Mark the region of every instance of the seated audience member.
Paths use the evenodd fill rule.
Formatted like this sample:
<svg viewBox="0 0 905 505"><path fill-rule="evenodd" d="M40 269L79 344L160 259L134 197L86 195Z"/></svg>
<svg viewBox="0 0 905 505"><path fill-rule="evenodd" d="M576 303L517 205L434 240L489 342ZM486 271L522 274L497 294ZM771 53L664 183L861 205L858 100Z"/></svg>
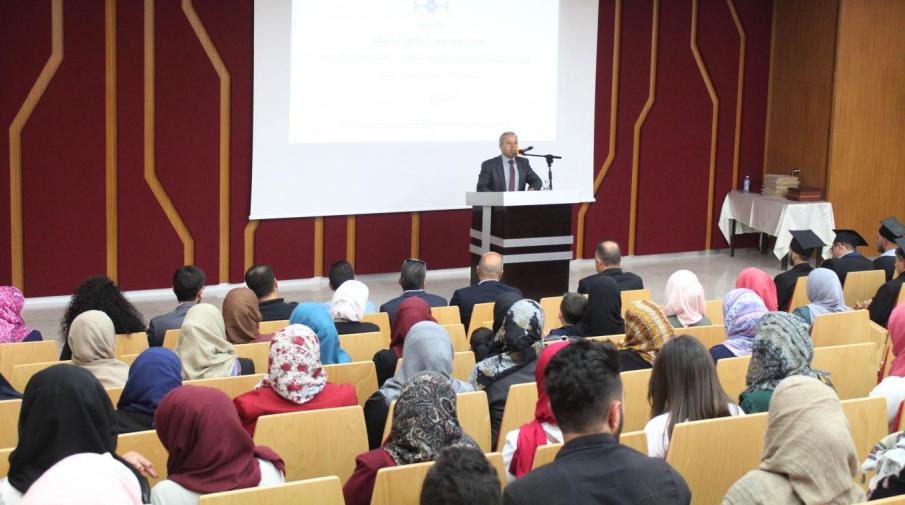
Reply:
<svg viewBox="0 0 905 505"><path fill-rule="evenodd" d="M574 336L588 337L625 334L625 326L622 314L621 294L618 286L615 281L609 278L602 278L592 283L588 295L588 300L580 323L573 327Z"/></svg>
<svg viewBox="0 0 905 505"><path fill-rule="evenodd" d="M505 490L503 503L510 505L541 504L545 505L637 503L666 505L690 503L690 492L683 478L661 459L651 458L618 443L622 427L622 388L618 355L612 343L580 340L563 349L551 359L545 371L546 385L552 411L562 431L564 444L553 462L529 473L508 485Z"/></svg>
<svg viewBox="0 0 905 505"><path fill-rule="evenodd" d="M340 286L347 281L356 279L353 267L349 261L341 260L333 263L328 270L328 287L333 291L338 290ZM377 307L372 301L367 300L365 304L364 313L377 313Z"/></svg>
<svg viewBox="0 0 905 505"><path fill-rule="evenodd" d="M675 328L681 328L712 325L711 321L706 315L706 301L703 287L694 273L688 270L679 270L670 275L667 281L665 292L666 303L664 310L671 325Z"/></svg>
<svg viewBox="0 0 905 505"><path fill-rule="evenodd" d="M665 343L675 336L674 330L661 308L650 300L640 300L632 303L626 311L625 316L625 338L618 346L621 371L627 371L652 368L658 353Z"/></svg>
<svg viewBox="0 0 905 505"><path fill-rule="evenodd" d="M713 361L707 349L695 338L687 335L680 335L666 343L658 354L651 375L648 393L648 399L651 405L651 418L644 427L647 440L648 455L652 457L665 458L675 425L682 422L696 421L731 416L744 415L744 411L729 399L719 382Z"/></svg>
<svg viewBox="0 0 905 505"><path fill-rule="evenodd" d="M107 454L114 458L136 477L143 491L143 495L148 496L148 482L122 458L116 454L117 436L114 430L114 413L109 397L100 382L89 372L79 367L67 365L55 365L35 374L28 383L23 397L18 427L18 445L9 457L9 470L6 478L0 481L0 502L9 505L16 505L42 475L58 462L74 454L85 453Z"/></svg>
<svg viewBox="0 0 905 505"><path fill-rule="evenodd" d="M905 472L903 474L902 455L905 450L905 432L899 431L886 436L875 445L861 467L863 474L874 473L869 482L868 500L872 501L887 498L905 495Z"/></svg>
<svg viewBox="0 0 905 505"><path fill-rule="evenodd" d="M456 446L442 450L424 480L420 498L420 505L499 505L501 501L500 481L496 471L481 451L471 447Z"/></svg>
<svg viewBox="0 0 905 505"><path fill-rule="evenodd" d="M115 414L115 431L121 434L154 429L153 424L154 414L162 398L172 390L182 385L182 368L178 357L171 349L162 348L150 348L140 354L129 368L128 379L118 402Z"/></svg>
<svg viewBox="0 0 905 505"><path fill-rule="evenodd" d="M447 299L440 296L426 292L424 288L427 267L423 260L410 258L403 261L399 282L403 290L402 295L387 302L380 306L380 312L386 312L391 322L395 320L395 314L400 303L407 298L412 297L418 297L423 299L432 307L448 306Z"/></svg>
<svg viewBox="0 0 905 505"><path fill-rule="evenodd" d="M451 386L449 377L439 373L423 372L417 374L397 392L397 400L389 436L382 446L357 456L355 470L343 488L346 505L366 505L370 503L377 472L381 468L433 461L444 448L462 446L478 449L477 443L464 433L459 424L456 409L456 392ZM411 359L407 358L403 366Z"/></svg>
<svg viewBox="0 0 905 505"><path fill-rule="evenodd" d="M816 268L808 276L807 293L810 303L806 306L795 309L792 313L799 317L807 323L810 328L813 324L817 315L849 311L852 310L845 305L842 286L832 271L824 268Z"/></svg>
<svg viewBox="0 0 905 505"><path fill-rule="evenodd" d="M534 419L523 425L518 429L506 433L504 446L501 450L509 482L526 474L531 471L537 447L548 444L563 443L562 433L551 410L544 379L544 374L547 365L553 356L568 344L567 342L556 342L546 346L538 359L535 369L535 380L537 387L538 398L535 406Z"/></svg>
<svg viewBox="0 0 905 505"><path fill-rule="evenodd" d="M478 327L472 334L469 340L469 345L475 357L476 363L484 359L490 355L491 348L495 335L491 329L484 327Z"/></svg>
<svg viewBox="0 0 905 505"><path fill-rule="evenodd" d="M905 226L894 217L890 217L881 221L881 227L879 228L877 236L878 240L877 247L878 251L881 255L872 261L875 269L883 269L886 273L886 280L890 281L896 272L896 249L902 247L896 243L905 237Z"/></svg>
<svg viewBox="0 0 905 505"><path fill-rule="evenodd" d="M258 298L260 313L263 321L271 321L288 320L298 302L286 302L279 294L278 282L270 266L262 264L255 264L245 272L245 285L254 292Z"/></svg>
<svg viewBox="0 0 905 505"><path fill-rule="evenodd" d="M865 498L864 493L854 480L858 467L856 450L850 432L848 420L834 391L812 377L794 376L781 381L770 403L763 455L758 469L750 471L732 486L723 499L723 505L844 504L861 503Z"/></svg>
<svg viewBox="0 0 905 505"><path fill-rule="evenodd" d="M336 289L329 307L330 314L334 321L335 327L339 335L348 334L377 332L381 330L376 324L362 321L369 293L368 286L356 280L348 280Z"/></svg>
<svg viewBox="0 0 905 505"><path fill-rule="evenodd" d="M60 360L71 360L72 355L68 341L70 326L78 315L89 310L98 310L105 313L113 322L115 334L124 334L140 332L144 332L146 327L141 315L125 298L113 282L105 277L92 277L81 284L73 295L64 314L59 333L64 340Z"/></svg>
<svg viewBox="0 0 905 505"><path fill-rule="evenodd" d="M0 374L0 401L5 400L18 399L22 398L22 394L15 390L2 374Z"/></svg>
<svg viewBox="0 0 905 505"><path fill-rule="evenodd" d="M38 478L22 498L22 505L139 505L143 503L141 486L138 479L132 471L108 454L80 453L65 458L54 465Z"/></svg>
<svg viewBox="0 0 905 505"><path fill-rule="evenodd" d="M889 369L889 374L870 392L869 396L878 396L886 398L888 424L897 429L897 415L900 406L905 399L905 302L895 308L889 318L887 327L892 348L893 357Z"/></svg>
<svg viewBox="0 0 905 505"><path fill-rule="evenodd" d="M851 272L873 270L875 269L873 262L856 251L858 247L868 245L861 235L853 230L841 230L834 230L835 236L831 250L832 258L828 259L822 263L821 267L828 269L836 273L841 284L844 284L847 273Z"/></svg>
<svg viewBox="0 0 905 505"><path fill-rule="evenodd" d="M320 347L320 359L322 364L335 364L351 362L350 355L340 347L339 337L334 324L329 314L322 304L309 302L299 304L291 314L289 319L290 325L302 324L306 326L315 332L318 338Z"/></svg>
<svg viewBox="0 0 905 505"><path fill-rule="evenodd" d="M801 375L815 378L832 386L827 372L810 368L813 355L813 345L806 325L798 317L782 312L766 314L761 320L756 332L746 378L746 388L740 396L740 405L745 412L750 414L767 411L774 391L779 383L788 376Z"/></svg>
<svg viewBox="0 0 905 505"><path fill-rule="evenodd" d="M256 295L252 290L240 286L229 291L223 301L223 317L228 341L234 344L242 344L258 342L266 342L270 340L271 334L264 335L259 333L259 326L262 320Z"/></svg>
<svg viewBox="0 0 905 505"><path fill-rule="evenodd" d="M43 337L39 331L26 326L21 314L24 307L25 298L18 288L11 286L2 286L0 289L0 343L7 343L41 341Z"/></svg>
<svg viewBox="0 0 905 505"><path fill-rule="evenodd" d="M557 339L569 336L577 336L575 326L581 322L588 300L584 295L573 293L565 293L560 304L559 317L560 327L553 329L545 336L545 340Z"/></svg>
<svg viewBox="0 0 905 505"><path fill-rule="evenodd" d="M430 306L421 298L413 297L405 300L400 304L393 322L389 349L378 351L373 358L376 370L378 385L382 386L384 382L395 374L398 359L403 357L404 343L409 332L415 324L424 321L436 322L432 315Z"/></svg>
<svg viewBox="0 0 905 505"><path fill-rule="evenodd" d="M183 379L191 380L208 378L254 374L254 363L250 360L237 357L233 346L226 338L224 321L219 311L212 305L203 303L196 305L189 310L183 323L179 340L175 351L181 361Z"/></svg>
<svg viewBox="0 0 905 505"><path fill-rule="evenodd" d="M740 272L736 279L735 289L749 289L758 295L763 301L768 311L774 311L778 310L778 306L776 286L772 278L765 272L756 268L746 268Z"/></svg>
<svg viewBox="0 0 905 505"><path fill-rule="evenodd" d="M358 405L355 388L347 383L341 385L327 382L329 378L320 361L318 336L309 328L303 325L291 325L276 333L271 341L268 372L258 387L233 399L243 427L253 437L258 417L265 415Z"/></svg>
<svg viewBox="0 0 905 505"><path fill-rule="evenodd" d="M497 252L487 252L482 255L478 264L475 268L479 282L475 285L459 289L455 291L450 301L450 305L459 307L461 321L465 328L469 327L474 304L494 302L504 293L515 293L521 300L522 294L519 289L500 282L503 275L503 257Z"/></svg>
<svg viewBox="0 0 905 505"><path fill-rule="evenodd" d="M431 372L445 378L455 393L474 391L472 386L452 377L454 354L452 344L446 331L436 323L431 321L423 321L413 325L404 343L404 360L390 379L386 380L379 390L368 399L364 407L364 413L370 448L372 449L380 446L391 402L398 399L402 390L416 376L423 372Z"/></svg>
<svg viewBox="0 0 905 505"><path fill-rule="evenodd" d="M494 302L493 311L493 318L492 331L495 336L502 327L511 306L523 298L513 292L503 294Z"/></svg>
<svg viewBox="0 0 905 505"><path fill-rule="evenodd" d="M197 504L200 495L233 490L274 485L284 483L284 461L269 447L255 446L251 437L243 428L229 397L217 389L186 385L173 390L162 399L155 415L155 424L158 436L167 453L167 479L159 481L151 490L152 505Z"/></svg>
<svg viewBox="0 0 905 505"><path fill-rule="evenodd" d="M492 445L496 445L503 413L510 385L534 382L537 360L544 347L541 336L544 323L543 311L538 303L529 299L522 299L511 306L504 320L501 330L496 334L494 347L500 349L500 353L492 355L477 363L471 373L469 382L477 390L484 390L487 395L490 412Z"/></svg>
<svg viewBox="0 0 905 505"><path fill-rule="evenodd" d="M826 244L811 230L794 230L790 232L793 237L790 243L788 257L791 268L787 271L781 273L774 277L774 283L776 287L778 309L789 312L798 307L789 307L791 302L797 282L800 277L806 277L813 269L809 262L816 249L822 249Z"/></svg>
<svg viewBox="0 0 905 505"><path fill-rule="evenodd" d="M603 241L597 245L595 256L595 266L598 273L584 278L579 281L578 289L578 293L583 294L589 294L591 284L602 278L610 278L616 282L620 291L627 290L635 290L644 288L642 279L638 275L628 272L624 272L621 268L621 251L619 245L613 241Z"/></svg>
<svg viewBox="0 0 905 505"><path fill-rule="evenodd" d="M194 305L201 302L206 279L204 272L199 268L193 265L186 265L179 268L173 275L173 290L179 304L171 312L152 318L149 323L147 331L149 344L152 348L162 346L167 331L180 328L187 312Z"/></svg>
<svg viewBox="0 0 905 505"><path fill-rule="evenodd" d="M739 288L731 291L724 296L722 308L727 339L722 343L710 348L710 353L715 361L726 358L751 355L751 351L754 337L759 322L768 312L761 297L749 289Z"/></svg>
<svg viewBox="0 0 905 505"><path fill-rule="evenodd" d="M905 238L899 239L900 247L896 250L894 268L898 276L891 280L880 286L872 299L860 304L856 304L856 309L867 308L869 311L871 320L880 325L886 327L890 315L897 302L899 296L905 283Z"/></svg>
<svg viewBox="0 0 905 505"><path fill-rule="evenodd" d="M72 354L72 364L84 368L93 374L101 383L105 387L123 387L128 379L129 365L119 360L115 352L115 336L113 323L105 313L95 310L90 310L80 314L72 323L70 327L69 338Z"/></svg>

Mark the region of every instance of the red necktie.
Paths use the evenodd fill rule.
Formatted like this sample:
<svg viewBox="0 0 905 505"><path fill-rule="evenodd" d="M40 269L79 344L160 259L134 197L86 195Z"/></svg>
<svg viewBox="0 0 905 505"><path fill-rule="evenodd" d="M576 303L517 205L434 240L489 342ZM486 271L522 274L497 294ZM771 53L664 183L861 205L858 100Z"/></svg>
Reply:
<svg viewBox="0 0 905 505"><path fill-rule="evenodd" d="M509 180L508 191L516 191L515 172L514 164L514 160L510 159L509 162Z"/></svg>

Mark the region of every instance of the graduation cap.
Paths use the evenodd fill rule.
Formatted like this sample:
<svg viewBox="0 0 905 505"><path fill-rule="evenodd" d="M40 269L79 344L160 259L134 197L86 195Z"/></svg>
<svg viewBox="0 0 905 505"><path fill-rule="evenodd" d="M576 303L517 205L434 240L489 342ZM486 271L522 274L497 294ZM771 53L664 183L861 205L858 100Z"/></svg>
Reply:
<svg viewBox="0 0 905 505"><path fill-rule="evenodd" d="M880 235L890 241L896 241L896 239L905 235L905 227L896 217L892 216L881 221L881 226L879 230Z"/></svg>
<svg viewBox="0 0 905 505"><path fill-rule="evenodd" d="M808 229L809 230L789 230L793 238L790 244L790 248L798 254L804 257L809 257L813 254L814 249L823 247L826 245L813 231Z"/></svg>
<svg viewBox="0 0 905 505"><path fill-rule="evenodd" d="M905 237L900 237L895 240L895 241L898 246L898 250L899 254L901 257L905 257Z"/></svg>
<svg viewBox="0 0 905 505"><path fill-rule="evenodd" d="M849 229L837 229L833 230L836 235L833 244L842 243L850 245L854 248L868 245L864 239L857 231Z"/></svg>

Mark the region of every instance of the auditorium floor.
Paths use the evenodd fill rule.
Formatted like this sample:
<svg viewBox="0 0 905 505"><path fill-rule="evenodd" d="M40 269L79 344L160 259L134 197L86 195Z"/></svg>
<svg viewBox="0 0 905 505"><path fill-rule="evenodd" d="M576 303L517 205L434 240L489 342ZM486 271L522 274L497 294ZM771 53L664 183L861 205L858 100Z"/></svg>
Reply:
<svg viewBox="0 0 905 505"><path fill-rule="evenodd" d="M662 302L665 285L669 274L680 269L688 269L696 273L705 288L708 299L718 298L734 287L734 279L741 270L750 266L761 268L772 276L780 272L780 262L771 255L761 255L754 249L738 249L734 258L730 257L727 250L709 253L697 252L628 257L623 260L623 268L641 276L656 302ZM69 296L27 299L24 314L27 324L39 330L45 337L56 336L62 315L69 300ZM289 300L306 301L328 301L332 295L325 279L302 279L280 281L280 293ZM127 296L147 319L171 310L176 304L172 291L167 289L128 292ZM468 268L429 271L426 283L426 290L449 298L456 289L467 285L469 278ZM358 277L370 287L372 301L378 304L399 295L398 274L377 274ZM594 273L594 260L574 260L570 269L570 290L576 289L579 279ZM221 307L223 296L235 285L216 285L205 288L204 301Z"/></svg>

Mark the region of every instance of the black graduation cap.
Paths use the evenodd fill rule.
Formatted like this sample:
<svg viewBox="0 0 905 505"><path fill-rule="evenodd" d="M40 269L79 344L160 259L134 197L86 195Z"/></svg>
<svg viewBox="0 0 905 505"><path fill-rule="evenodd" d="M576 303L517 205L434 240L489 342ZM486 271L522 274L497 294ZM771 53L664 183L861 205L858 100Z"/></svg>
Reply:
<svg viewBox="0 0 905 505"><path fill-rule="evenodd" d="M808 229L809 230L789 230L793 238L790 244L790 248L798 254L809 258L813 253L814 249L822 247L826 245L813 231Z"/></svg>
<svg viewBox="0 0 905 505"><path fill-rule="evenodd" d="M900 237L905 236L905 227L896 217L892 216L881 221L881 226L878 233L889 241L894 241Z"/></svg>
<svg viewBox="0 0 905 505"><path fill-rule="evenodd" d="M898 245L899 251L903 253L901 256L905 257L905 237L900 237L895 240L896 244Z"/></svg>
<svg viewBox="0 0 905 505"><path fill-rule="evenodd" d="M848 244L855 248L868 245L864 239L857 231L849 229L837 229L833 230L836 235L833 243L843 243Z"/></svg>

